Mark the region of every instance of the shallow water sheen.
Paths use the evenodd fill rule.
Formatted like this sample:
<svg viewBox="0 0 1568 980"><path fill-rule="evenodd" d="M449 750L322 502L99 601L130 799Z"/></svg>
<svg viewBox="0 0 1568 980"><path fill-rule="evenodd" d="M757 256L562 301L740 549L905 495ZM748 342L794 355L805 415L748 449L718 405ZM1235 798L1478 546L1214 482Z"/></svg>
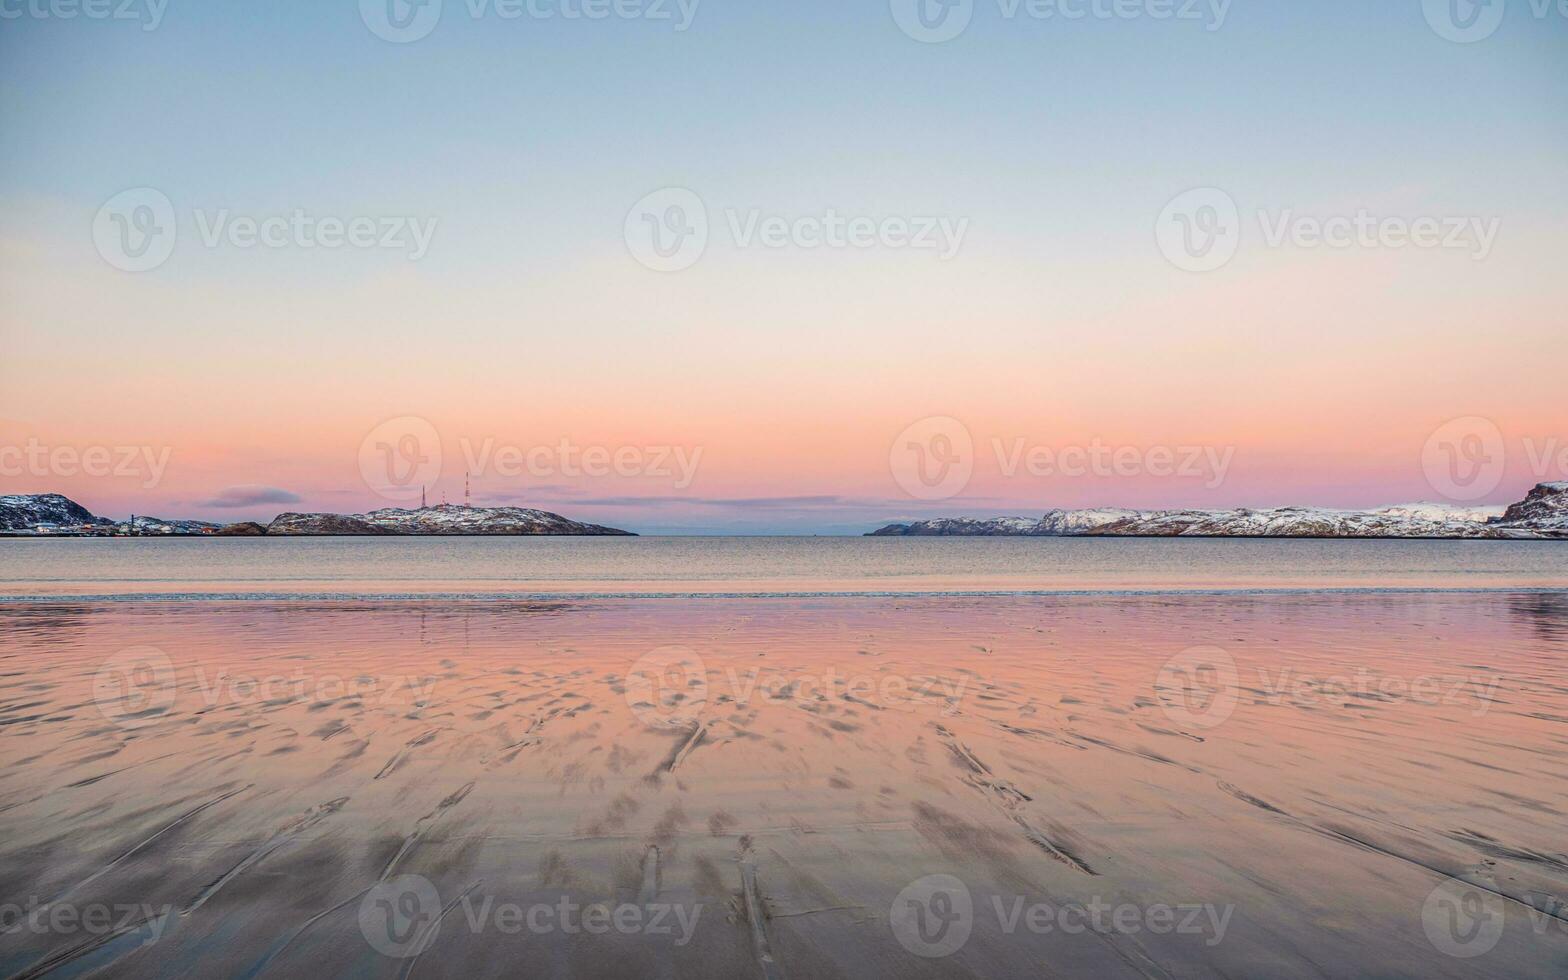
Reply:
<svg viewBox="0 0 1568 980"><path fill-rule="evenodd" d="M1568 588L1568 542L1345 540L987 538L543 538L120 539L0 540L0 598L71 595L501 595L900 594L1376 588Z"/></svg>
<svg viewBox="0 0 1568 980"><path fill-rule="evenodd" d="M1568 783L1568 593L1413 593L513 601L10 602L0 605L0 902L6 903L0 970L9 975L222 976L765 976L978 976L1557 977L1568 971L1568 865L1563 832ZM112 926L83 926L101 908Z"/></svg>

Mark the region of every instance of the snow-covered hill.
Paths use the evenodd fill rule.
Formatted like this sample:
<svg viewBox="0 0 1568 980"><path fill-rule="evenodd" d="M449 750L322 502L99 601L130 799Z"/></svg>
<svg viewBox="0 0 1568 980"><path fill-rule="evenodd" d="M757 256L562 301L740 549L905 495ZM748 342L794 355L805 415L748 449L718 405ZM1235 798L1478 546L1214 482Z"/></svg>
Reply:
<svg viewBox="0 0 1568 980"><path fill-rule="evenodd" d="M574 521L546 511L512 507L487 508L444 505L413 510L383 509L360 515L286 513L278 516L264 531L268 535L296 536L313 535L544 535L627 536L632 532ZM264 532L258 524L224 526L207 522L137 516L134 523L99 517L61 494L0 496L0 533L34 535L196 535L253 536Z"/></svg>
<svg viewBox="0 0 1568 980"><path fill-rule="evenodd" d="M1539 484L1529 494L1525 500L1510 506L1503 515L1502 521L1506 524L1513 524L1560 531L1568 533L1568 482L1552 482Z"/></svg>
<svg viewBox="0 0 1568 980"><path fill-rule="evenodd" d="M268 528L268 535L382 534L405 535L540 535L627 536L632 532L569 520L557 514L539 510L511 507L485 508L446 504L413 510L389 508L360 515L308 514L281 514Z"/></svg>
<svg viewBox="0 0 1568 980"><path fill-rule="evenodd" d="M1421 503L1358 511L1303 507L1263 509L1138 511L1121 509L1051 510L1039 519L1010 517L993 519L943 518L888 525L870 534L874 536L1103 536L1158 537L1180 536L1341 538L1350 537L1447 538L1568 538L1568 482L1538 485L1525 500L1506 509Z"/></svg>
<svg viewBox="0 0 1568 980"><path fill-rule="evenodd" d="M75 502L60 494L41 494L37 495L0 495L0 531L17 532L50 533L78 529L108 527L113 522L95 516Z"/></svg>
<svg viewBox="0 0 1568 980"><path fill-rule="evenodd" d="M84 507L61 494L0 495L0 532L60 535L192 535L213 533L220 525L195 520L171 520L152 517L136 516L134 528L130 521L116 521L94 515Z"/></svg>
<svg viewBox="0 0 1568 980"><path fill-rule="evenodd" d="M210 534L218 530L222 525L203 521L144 517L139 515L134 518L134 526L130 520L114 523L115 533L125 535L187 535Z"/></svg>

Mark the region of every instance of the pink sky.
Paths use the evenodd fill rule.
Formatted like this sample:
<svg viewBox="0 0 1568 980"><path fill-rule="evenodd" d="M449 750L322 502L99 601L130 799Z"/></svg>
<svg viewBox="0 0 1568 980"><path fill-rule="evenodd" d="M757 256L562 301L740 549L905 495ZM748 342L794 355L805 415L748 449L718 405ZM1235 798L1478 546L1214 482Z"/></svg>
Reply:
<svg viewBox="0 0 1568 980"><path fill-rule="evenodd" d="M48 450L133 447L167 461L154 480L148 463L126 476L11 463L0 482L6 492L63 491L98 513L241 519L303 508L352 512L390 503L370 489L359 468L361 444L387 418L425 418L440 440L443 466L429 497L461 499L464 473L487 443L525 458L536 447L646 451L643 470L667 447L667 473L569 474L556 453L545 466L480 467L473 480L476 503L523 503L635 529L852 531L903 515L1036 513L1053 506L1375 505L1446 498L1422 467L1429 439L1454 417L1490 419L1503 439L1505 463L1484 504L1514 501L1537 481L1568 478L1562 457L1568 418L1561 371L1568 358L1562 289L1543 275L1553 253L1525 240L1500 244L1494 260L1476 268L1464 257L1401 254L1328 256L1244 252L1221 279L1190 276L1147 256L1124 262L1141 285L1115 299L1104 274L1033 284L1016 259L958 266L935 279L872 263L856 277L866 296L808 289L812 266L735 267L757 289L797 283L758 307L742 282L722 274L658 278L615 256L539 288L579 298L577 328L517 323L508 310L531 299L527 284L493 282L455 297L420 274L280 293L248 279L223 287L125 276L89 261L74 271L95 288L69 290L70 257L23 254L0 317L13 356L0 365L0 445ZM916 500L895 479L889 453L906 426L933 415L958 419L973 439L972 477L952 499ZM1228 460L1223 480L1139 472L1105 476L1003 472L1009 454L1100 445L1139 451L1199 447ZM93 332L94 343L61 345L53 339L70 327ZM619 296L581 291L599 280L618 285ZM1467 289L1445 290L1442 277L1464 273ZM650 309L647 320L627 321L625 306Z"/></svg>

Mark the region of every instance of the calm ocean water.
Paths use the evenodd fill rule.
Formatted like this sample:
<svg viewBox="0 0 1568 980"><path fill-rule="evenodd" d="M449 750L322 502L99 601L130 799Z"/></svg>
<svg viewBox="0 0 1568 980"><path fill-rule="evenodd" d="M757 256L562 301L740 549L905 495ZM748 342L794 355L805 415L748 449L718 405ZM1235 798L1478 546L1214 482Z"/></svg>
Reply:
<svg viewBox="0 0 1568 980"><path fill-rule="evenodd" d="M644 538L518 538L143 540L0 540L0 598L162 595L467 595L500 596L896 594L1374 589L1568 589L1568 544L1551 542L1349 540L1079 539L1064 538L894 539L771 537Z"/></svg>

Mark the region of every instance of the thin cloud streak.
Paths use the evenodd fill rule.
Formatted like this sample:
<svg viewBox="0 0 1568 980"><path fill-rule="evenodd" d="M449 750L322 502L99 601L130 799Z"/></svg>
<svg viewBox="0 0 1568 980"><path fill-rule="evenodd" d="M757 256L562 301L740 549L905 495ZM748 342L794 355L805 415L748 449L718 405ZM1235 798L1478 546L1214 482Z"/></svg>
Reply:
<svg viewBox="0 0 1568 980"><path fill-rule="evenodd" d="M301 502L302 498L293 492L280 488L256 485L226 487L215 496L199 502L199 506L222 509L251 507L263 504L289 504Z"/></svg>
<svg viewBox="0 0 1568 980"><path fill-rule="evenodd" d="M806 510L830 507L868 509L907 508L911 503L905 500L857 498L834 495L811 495L743 498L717 498L662 495L637 497L625 496L582 498L572 501L575 505L601 507L653 507L686 506L709 507L744 510ZM993 502L995 498L956 498L948 504L968 504Z"/></svg>

